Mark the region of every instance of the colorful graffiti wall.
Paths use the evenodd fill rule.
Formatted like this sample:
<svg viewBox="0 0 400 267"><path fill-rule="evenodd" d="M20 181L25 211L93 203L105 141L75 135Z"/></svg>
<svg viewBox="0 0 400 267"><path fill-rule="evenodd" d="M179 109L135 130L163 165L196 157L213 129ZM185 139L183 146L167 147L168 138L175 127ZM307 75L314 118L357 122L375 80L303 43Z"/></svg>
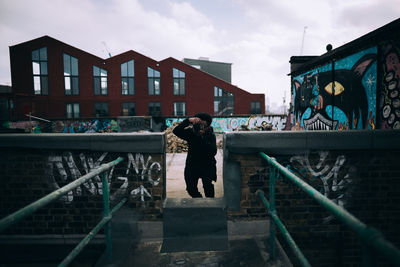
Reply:
<svg viewBox="0 0 400 267"><path fill-rule="evenodd" d="M256 115L258 116L242 117L235 117L213 118L212 125L215 132L233 131L246 130L261 130L267 128L270 130L284 130L286 123L286 116L272 115L273 116L263 115ZM166 126L168 127L172 126L176 123L185 120L182 118L166 118Z"/></svg>
<svg viewBox="0 0 400 267"><path fill-rule="evenodd" d="M381 46L381 57L380 61L382 62L381 89L379 97L379 107L380 119L379 128L384 129L400 129L400 41L392 41Z"/></svg>
<svg viewBox="0 0 400 267"><path fill-rule="evenodd" d="M329 62L325 65L311 70L293 78L292 83L292 91L294 114L292 121L292 130L339 130L362 129L375 129L376 125L377 68L377 47L372 47L347 57L333 62Z"/></svg>

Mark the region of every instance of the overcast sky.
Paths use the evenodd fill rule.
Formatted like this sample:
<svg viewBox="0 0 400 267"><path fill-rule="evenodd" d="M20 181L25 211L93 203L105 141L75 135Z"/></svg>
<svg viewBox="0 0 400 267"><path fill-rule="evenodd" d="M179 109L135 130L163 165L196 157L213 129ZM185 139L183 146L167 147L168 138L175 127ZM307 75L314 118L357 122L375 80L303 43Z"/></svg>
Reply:
<svg viewBox="0 0 400 267"><path fill-rule="evenodd" d="M289 103L290 98L289 59L294 55L319 55L326 52L325 46L329 43L336 48L386 24L400 17L400 0L195 0L12 0L0 0L0 84L11 85L9 55L9 46L47 35L105 59L108 55L104 43L111 54L116 55L129 50L133 50L159 61L171 56L177 59L207 57L213 61L232 63L232 84L252 93L264 93L271 101L281 105L285 92Z"/></svg>

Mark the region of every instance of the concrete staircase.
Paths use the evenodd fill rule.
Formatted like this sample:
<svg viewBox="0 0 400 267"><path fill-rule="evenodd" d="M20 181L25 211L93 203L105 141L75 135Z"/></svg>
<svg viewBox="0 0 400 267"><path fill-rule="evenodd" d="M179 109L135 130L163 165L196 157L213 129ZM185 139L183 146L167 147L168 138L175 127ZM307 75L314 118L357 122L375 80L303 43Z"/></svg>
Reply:
<svg viewBox="0 0 400 267"><path fill-rule="evenodd" d="M227 225L227 220L226 205L223 198L217 198L213 199L207 198L167 198L163 205L163 243L161 249L161 253L170 252L205 251L225 251L229 249Z"/></svg>

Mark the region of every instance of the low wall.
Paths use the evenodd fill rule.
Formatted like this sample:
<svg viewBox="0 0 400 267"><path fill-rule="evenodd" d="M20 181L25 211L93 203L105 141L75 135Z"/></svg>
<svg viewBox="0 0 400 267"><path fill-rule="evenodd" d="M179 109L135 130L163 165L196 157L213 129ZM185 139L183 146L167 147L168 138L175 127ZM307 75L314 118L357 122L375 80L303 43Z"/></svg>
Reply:
<svg viewBox="0 0 400 267"><path fill-rule="evenodd" d="M400 131L315 131L293 132L254 132L224 133L224 192L228 207L230 218L255 218L268 216L263 205L254 192L258 189L263 190L269 199L269 166L259 155L260 150L275 158L280 163L330 199L347 210L366 224L380 230L389 241L400 247L400 230L398 226L400 221ZM284 223L298 245L313 266L360 266L362 262L360 242L357 237L300 189L285 178L279 177L276 186L276 206L278 215ZM280 235L281 245L284 243Z"/></svg>
<svg viewBox="0 0 400 267"><path fill-rule="evenodd" d="M2 218L89 172L91 169L120 157L124 159L121 163L107 172L110 185L111 208L123 197L129 197L128 207L141 211L144 220L162 220L161 209L162 201L165 197L165 135L160 133L142 134L76 134L72 135L64 134L8 134L0 135L0 148L2 152L0 156L0 217ZM100 220L103 213L102 186L100 177L96 177L86 183L6 230L0 235L62 235L87 234Z"/></svg>

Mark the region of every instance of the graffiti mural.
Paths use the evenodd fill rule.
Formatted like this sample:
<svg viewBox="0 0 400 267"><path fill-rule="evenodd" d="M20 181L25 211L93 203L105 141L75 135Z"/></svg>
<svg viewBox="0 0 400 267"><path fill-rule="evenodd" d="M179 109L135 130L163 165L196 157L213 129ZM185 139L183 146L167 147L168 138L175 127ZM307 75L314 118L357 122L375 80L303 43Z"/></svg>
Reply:
<svg viewBox="0 0 400 267"><path fill-rule="evenodd" d="M213 118L212 126L215 132L233 131L248 130L260 130L268 126L274 130L284 130L286 123L286 116L265 116L256 115L248 117L235 117L217 118ZM166 118L166 126L169 127L184 120L183 118Z"/></svg>
<svg viewBox="0 0 400 267"><path fill-rule="evenodd" d="M322 186L319 188L314 188L338 205L345 208L348 202L349 197L351 197L353 187L354 187L357 170L355 166L348 164L346 166L346 157L343 155L338 155L334 161L329 160L330 156L328 151L319 151L314 155L307 153L304 155L297 155L290 158L290 164L286 167L301 178L312 176L311 179L317 179L322 182ZM333 219L333 214L323 219L325 223Z"/></svg>
<svg viewBox="0 0 400 267"><path fill-rule="evenodd" d="M383 74L381 78L382 80L381 85L382 89L380 95L379 103L380 117L380 129L400 129L400 43L396 43L388 43L382 46L382 57L381 61Z"/></svg>
<svg viewBox="0 0 400 267"><path fill-rule="evenodd" d="M114 200L123 195L129 194L132 199L140 199L143 205L146 199L152 197L148 190L145 186L149 187L158 186L161 180L162 171L162 167L160 163L152 160L150 155L146 157L140 153L135 154L127 153L124 161L120 165L126 164L125 172L115 172L115 165L107 173L107 178L110 191L110 199ZM107 162L105 159L109 152L104 152L96 158L92 156L86 156L83 152L74 157L71 152L65 152L60 155L49 155L46 169L49 185L52 190L56 190L88 173L102 164ZM81 186L63 196L60 200L66 203L71 203L76 196L80 196L84 194L95 195L102 195L102 179L98 176L96 176Z"/></svg>
<svg viewBox="0 0 400 267"><path fill-rule="evenodd" d="M377 77L377 65L376 61L377 47L373 47L334 62L334 64L328 64L310 71L293 78L292 88L292 92L294 111L294 116L292 120L293 130L339 130L362 129L375 129L376 121L376 99Z"/></svg>
<svg viewBox="0 0 400 267"><path fill-rule="evenodd" d="M345 208L352 194L355 185L355 181L357 174L357 168L350 164L346 164L346 158L343 154L333 158L328 151L320 151L312 154L308 153L304 155L296 155L291 157L288 164L285 167L300 178L304 180L325 196L341 207ZM251 192L256 192L256 190L262 188L269 179L268 176L267 168L258 168L255 173L251 175L247 184ZM333 215L323 218L323 223L327 223L333 219Z"/></svg>
<svg viewBox="0 0 400 267"><path fill-rule="evenodd" d="M80 121L57 121L53 122L52 128L54 133L97 133L114 132L118 132L118 125L117 121L111 119L104 119L100 120L94 119L96 120Z"/></svg>

